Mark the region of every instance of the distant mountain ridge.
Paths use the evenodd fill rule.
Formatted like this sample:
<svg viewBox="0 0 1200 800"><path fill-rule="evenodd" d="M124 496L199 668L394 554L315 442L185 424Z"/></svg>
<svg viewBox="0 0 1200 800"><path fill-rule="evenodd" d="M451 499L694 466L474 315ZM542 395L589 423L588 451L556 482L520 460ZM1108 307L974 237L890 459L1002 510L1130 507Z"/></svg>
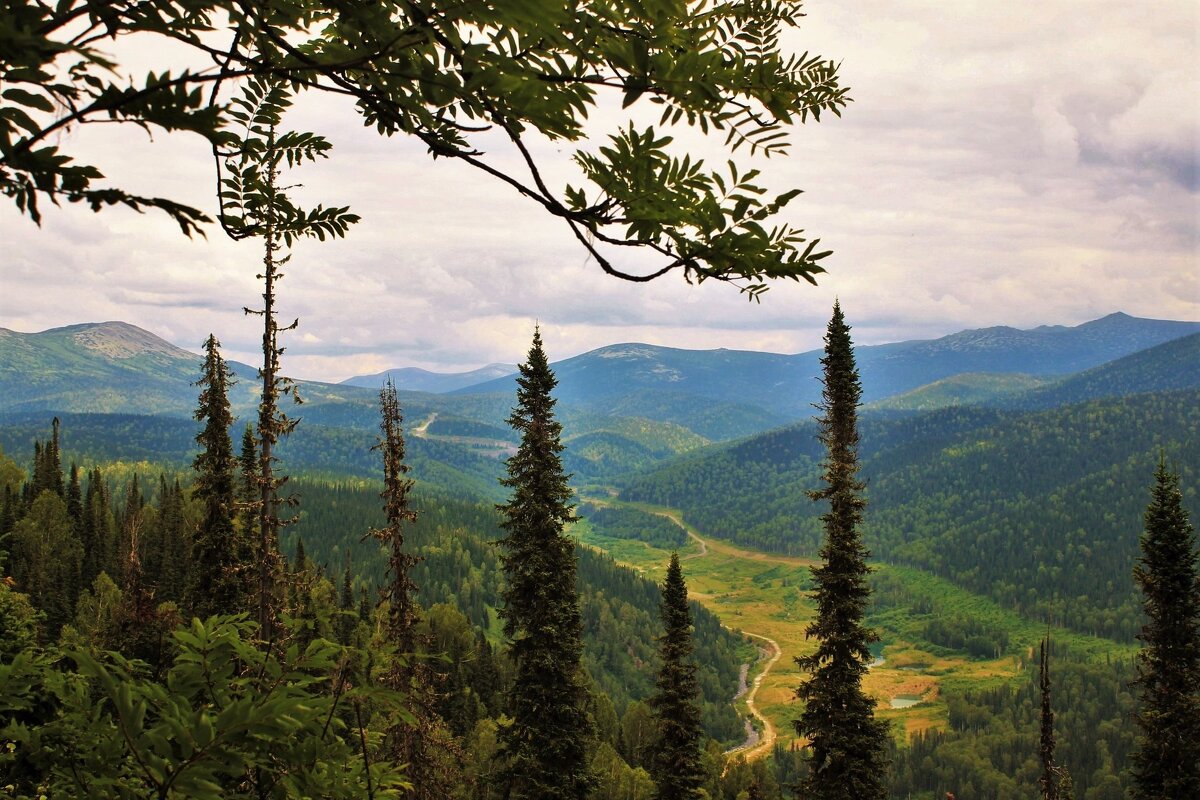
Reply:
<svg viewBox="0 0 1200 800"><path fill-rule="evenodd" d="M474 370L455 373L441 373L414 367L396 368L369 375L355 376L340 382L341 384L374 389L381 388L390 376L398 390L417 391L435 393L444 393L517 373L517 367L513 365L494 363Z"/></svg>
<svg viewBox="0 0 1200 800"><path fill-rule="evenodd" d="M701 351L625 342L554 362L562 413L642 419L682 426L711 441L738 438L811 416L813 403L819 401L819 350L791 355L726 349ZM0 411L191 415L202 357L125 322L71 325L29 335L0 328ZM1045 326L1028 330L1000 327L966 331L937 339L861 347L856 350L866 401L881 400L967 373L991 372L999 378L957 380L924 392L934 405L946 405L946 395L961 394L962 402L987 401L985 395L998 388L1021 389L1015 374L1060 378L1199 332L1200 323L1141 319L1117 313L1075 327ZM448 387L510 368L494 365L473 372L443 375L413 368L390 370L406 390L401 400L411 420L439 412L491 425L502 425L516 387L512 374L444 391ZM341 384L299 381L301 393L308 402L299 414L311 422L338 427L374 428L380 373ZM252 409L257 396L254 367L230 362L239 380L230 395L237 414ZM1187 373L1168 356L1162 364L1144 366L1121 381L1166 389L1161 373ZM1111 380L1100 379L1089 393L1110 391ZM1043 398L1052 398L1051 387L1043 387Z"/></svg>
<svg viewBox="0 0 1200 800"><path fill-rule="evenodd" d="M866 402L883 399L963 373L1018 373L1035 376L1061 376L1087 369L1153 346L1200 331L1200 322L1139 319L1120 312L1075 327L1043 326L1029 330L1001 327L963 331L933 340L918 340L855 348ZM609 405L638 391L653 390L688 394L711 401L754 406L782 420L810 415L812 404L819 400L820 349L792 355L726 349L699 351L636 343L609 345L553 364L559 383L557 395L562 401L592 407ZM513 391L511 376L456 390L457 394Z"/></svg>

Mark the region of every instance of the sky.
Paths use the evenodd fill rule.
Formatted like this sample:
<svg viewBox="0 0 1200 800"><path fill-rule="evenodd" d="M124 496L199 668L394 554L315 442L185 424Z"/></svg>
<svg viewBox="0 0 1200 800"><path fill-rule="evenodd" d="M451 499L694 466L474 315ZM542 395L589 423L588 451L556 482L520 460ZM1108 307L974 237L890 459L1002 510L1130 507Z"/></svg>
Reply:
<svg viewBox="0 0 1200 800"><path fill-rule="evenodd" d="M288 119L290 127L322 132L335 146L330 160L297 172L298 195L349 207L363 218L344 241L296 245L278 294L282 316L301 322L285 342L284 370L294 377L332 381L407 365L448 372L522 360L536 321L552 361L621 341L697 349L728 348L792 353L817 349L834 299L839 299L859 345L926 338L989 325L1078 324L1116 311L1162 319L1200 319L1200 9L1194 1L1047 0L1012 4L956 0L809 0L805 19L786 44L836 60L853 101L842 115L794 128L790 156L757 163L772 190L804 189L782 217L834 249L818 285L778 283L756 304L728 285L690 286L674 273L649 284L629 284L604 275L560 223L504 186L463 164L432 160L416 142L379 137L331 99L302 101ZM27 332L83 322L126 320L194 352L212 331L229 358L254 363L262 324L241 310L259 303L260 244L230 242L214 227L206 238L186 239L164 215L47 207L39 229L10 204L0 204L0 327ZM94 162L118 185L214 209L212 161L206 143L189 135L149 137L127 126L84 126L59 144ZM559 187L571 179L568 146L545 143L536 152ZM130 53L124 64L136 75L170 56L150 47ZM589 128L598 139L627 118L616 107L600 109ZM724 160L722 149L685 130L678 137L704 158ZM498 148L488 156L509 165L512 156Z"/></svg>

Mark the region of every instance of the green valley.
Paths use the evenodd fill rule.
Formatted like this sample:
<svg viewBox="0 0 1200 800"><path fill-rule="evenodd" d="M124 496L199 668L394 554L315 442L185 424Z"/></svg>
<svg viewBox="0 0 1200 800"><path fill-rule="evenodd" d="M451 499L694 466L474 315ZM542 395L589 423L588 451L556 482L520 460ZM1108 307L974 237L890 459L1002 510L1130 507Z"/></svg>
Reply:
<svg viewBox="0 0 1200 800"><path fill-rule="evenodd" d="M1140 618L1131 573L1148 476L1161 453L1183 475L1186 507L1194 510L1200 464L1195 335L1153 342L1182 328L1148 326L1151 347L1067 376L959 374L864 407L859 424L868 503L864 531L873 558L867 623L881 634L863 685L891 730L892 797L939 800L948 786L1002 800L1020 799L1036 779L1036 648L1049 631L1066 705L1060 715L1063 763L1072 771L1080 800L1105 800L1129 786L1131 678ZM777 379L789 360L623 346L577 362L562 410L563 462L577 496L578 571L590 713L597 727L597 767L610 776L604 800L627 800L619 786L645 786L656 663L658 589L671 553L678 551L691 599L708 785L715 799L738 800L754 780L774 799L805 770L793 724L801 675L794 658L814 650L805 630L814 617L811 571L820 538L820 508L804 494L817 484L823 452L812 421L790 421L749 401L756 381ZM417 519L407 537L420 560L411 573L429 633L450 658L434 667L450 689L438 710L476 769L483 770L502 708L499 688L511 679L499 614L503 585L495 506L507 493L497 481L520 438L503 423L513 400L501 392L401 393ZM176 547L197 513L189 492L196 423L182 414L189 356L133 331L112 325L66 330L45 345L63 367L64 383L86 373L120 397L140 381L149 386L144 413L100 413L42 380L31 382L46 402L61 402L59 459L92 469L109 499L109 539L127 546L131 520L143 520L139 545L156 581L182 568L156 547ZM343 639L370 624L374 595L386 579L387 553L365 533L380 526L375 392L356 386L306 383L299 427L277 450L298 505L279 542L298 587L290 600L304 625ZM0 446L32 475L23 453L43 452L49 414L24 400L0 408ZM60 513L9 491L5 526L33 513L61 532ZM972 342L1023 341L1002 331L952 338L945 349L959 359ZM1112 346L1111 331L1131 325L1128 318L1103 321L1091 332ZM723 364L732 365L731 380L702 395ZM61 596L51 610L59 624L72 616ZM330 606L358 621L322 621ZM927 352L920 344L865 353ZM147 509L144 517L129 511L136 495ZM27 352L18 362L35 371L37 358ZM157 357L162 369L137 366Z"/></svg>

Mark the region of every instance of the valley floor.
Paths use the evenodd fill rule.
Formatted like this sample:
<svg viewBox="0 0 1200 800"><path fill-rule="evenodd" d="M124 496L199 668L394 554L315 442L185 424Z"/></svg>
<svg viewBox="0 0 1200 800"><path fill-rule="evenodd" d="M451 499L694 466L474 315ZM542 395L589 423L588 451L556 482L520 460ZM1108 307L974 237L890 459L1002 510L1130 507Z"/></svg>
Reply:
<svg viewBox="0 0 1200 800"><path fill-rule="evenodd" d="M878 701L877 715L891 722L897 738L903 742L917 732L947 727L949 715L944 693L1026 680L1034 644L1046 629L929 573L909 567L874 563L875 572L903 584L910 604L925 609L921 614L904 607L876 608L870 622L882 636L882 647L863 685ZM623 502L608 496L588 499L593 504L623 505L669 518L688 532L689 542L680 552L690 597L714 612L725 625L769 647L770 656L751 665L748 691L737 700L742 713L757 720L758 740L735 750L751 760L770 754L777 741L787 748L796 742L791 721L799 715L793 693L803 678L794 660L813 648L804 633L815 612L808 596L810 559L761 552L705 536L683 521L678 509ZM954 613L986 620L1009 631L1009 646L994 658L978 659L931 644L915 634L929 617ZM581 540L658 582L663 579L671 552L639 541L602 536L585 521L576 526ZM1075 650L1094 655L1128 655L1129 647L1107 640L1057 630L1054 635Z"/></svg>

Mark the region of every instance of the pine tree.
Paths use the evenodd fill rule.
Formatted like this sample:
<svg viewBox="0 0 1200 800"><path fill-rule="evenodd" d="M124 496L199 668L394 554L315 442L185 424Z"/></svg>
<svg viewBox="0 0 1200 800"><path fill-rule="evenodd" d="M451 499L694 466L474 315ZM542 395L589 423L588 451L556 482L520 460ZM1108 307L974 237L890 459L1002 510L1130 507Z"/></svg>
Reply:
<svg viewBox="0 0 1200 800"><path fill-rule="evenodd" d="M1133 757L1133 797L1137 800L1162 800L1200 797L1200 586L1194 530L1183 507L1178 475L1167 471L1164 458L1159 461L1141 540L1141 555L1134 570L1134 578L1144 594L1144 608L1147 619L1139 638L1144 645L1138 656L1136 685L1140 691L1140 707L1136 717L1142 733Z"/></svg>
<svg viewBox="0 0 1200 800"><path fill-rule="evenodd" d="M665 632L659 640L661 663L656 683L656 693L650 701L658 723L658 734L651 761L652 773L658 800L691 800L702 797L701 788L705 779L700 750L703 737L701 713L698 701L700 692L696 665L693 659L692 624L686 587L677 553L672 554L662 592L660 611Z"/></svg>
<svg viewBox="0 0 1200 800"><path fill-rule="evenodd" d="M235 526L236 463L229 431L233 420L228 399L228 389L231 384L229 368L219 352L220 344L211 333L204 344L205 358L197 385L201 387L195 419L205 424L195 438L200 450L193 462L195 473L193 496L201 503L202 513L192 544L192 565L189 598L192 614L203 619L214 614L232 614L251 611L251 590L247 579L251 568L249 546Z"/></svg>
<svg viewBox="0 0 1200 800"><path fill-rule="evenodd" d="M507 700L512 723L501 730L501 780L508 800L582 800L595 782L587 767L587 745L593 734L585 709L586 693L581 681L582 627L576 584L575 542L564 534L564 526L575 519L568 480L562 469L561 424L555 420L552 391L557 382L547 362L538 329L517 380L517 403L508 422L522 436L517 452L507 461L507 477L500 482L512 491L509 503L497 506L502 513L502 560L506 578L501 615L516 675Z"/></svg>
<svg viewBox="0 0 1200 800"><path fill-rule="evenodd" d="M849 331L839 304L835 303L825 340L820 428L820 441L828 448L823 473L824 488L809 494L815 500L829 500L829 511L823 515L824 541L820 554L824 563L812 568L818 617L806 630L806 636L818 639L816 652L796 659L798 666L810 676L795 692L806 704L800 718L793 722L798 735L808 738L811 761L803 795L814 800L871 800L886 797L887 726L874 718L874 701L864 693L861 684L871 658L868 646L879 637L863 623L870 592L867 580L869 555L858 534L865 506L864 485L859 479L857 411L862 393Z"/></svg>
<svg viewBox="0 0 1200 800"><path fill-rule="evenodd" d="M423 656L428 648L427 638L418 634L419 610L417 603L417 587L411 579L411 570L421 560L405 548L405 527L415 522L417 515L410 505L409 496L413 483L406 463L401 411L394 383L390 379L380 393L382 437L374 447L382 453L384 480L383 498L386 526L371 533L389 548L389 582L383 594L388 602L387 640L397 651L384 680L389 687L404 692L411 719L395 721L387 731L387 747L396 763L408 764L408 774L413 784L412 797L418 800L440 800L450 796L457 781L457 769L453 761L458 754L444 723L437 714L432 672Z"/></svg>

